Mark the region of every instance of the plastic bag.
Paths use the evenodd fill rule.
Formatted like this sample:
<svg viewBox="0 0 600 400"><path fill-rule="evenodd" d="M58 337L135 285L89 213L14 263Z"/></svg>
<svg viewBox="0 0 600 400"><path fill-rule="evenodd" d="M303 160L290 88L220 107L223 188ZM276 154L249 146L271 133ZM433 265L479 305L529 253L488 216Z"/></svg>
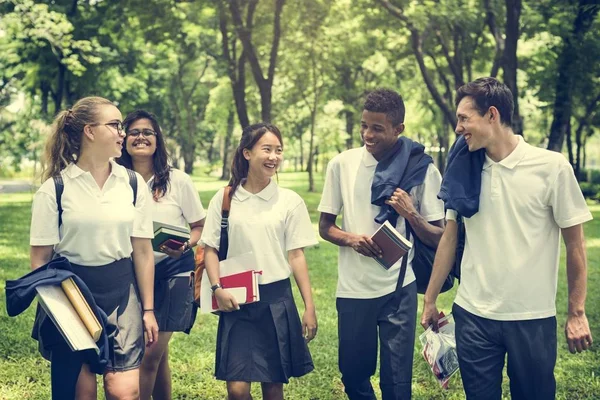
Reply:
<svg viewBox="0 0 600 400"><path fill-rule="evenodd" d="M447 389L450 377L459 369L458 359L456 351L455 326L452 315L445 316L440 312L440 318L438 322L438 333L434 332L431 326L423 333L419 337L422 347L422 354L442 388Z"/></svg>

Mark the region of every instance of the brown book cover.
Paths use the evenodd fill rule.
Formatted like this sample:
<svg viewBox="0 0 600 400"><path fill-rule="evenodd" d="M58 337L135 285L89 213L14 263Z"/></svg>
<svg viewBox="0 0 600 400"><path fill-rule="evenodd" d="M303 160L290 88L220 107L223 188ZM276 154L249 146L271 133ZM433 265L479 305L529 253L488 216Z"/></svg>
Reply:
<svg viewBox="0 0 600 400"><path fill-rule="evenodd" d="M383 257L374 259L386 270L390 268L412 248L412 243L405 238L386 220L370 238L380 247L383 252Z"/></svg>

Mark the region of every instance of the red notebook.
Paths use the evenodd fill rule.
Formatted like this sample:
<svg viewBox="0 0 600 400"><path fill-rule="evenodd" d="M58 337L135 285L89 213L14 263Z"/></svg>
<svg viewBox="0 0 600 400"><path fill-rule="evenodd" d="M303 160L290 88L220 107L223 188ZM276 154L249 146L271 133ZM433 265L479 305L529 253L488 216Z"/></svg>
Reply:
<svg viewBox="0 0 600 400"><path fill-rule="evenodd" d="M247 304L259 301L260 300L258 279L258 275L262 275L262 271L249 270L229 275L220 277L220 283L223 289L230 291L236 298L239 304ZM213 311L219 310L216 298L213 293L212 298L212 305ZM243 295L245 291L245 297Z"/></svg>

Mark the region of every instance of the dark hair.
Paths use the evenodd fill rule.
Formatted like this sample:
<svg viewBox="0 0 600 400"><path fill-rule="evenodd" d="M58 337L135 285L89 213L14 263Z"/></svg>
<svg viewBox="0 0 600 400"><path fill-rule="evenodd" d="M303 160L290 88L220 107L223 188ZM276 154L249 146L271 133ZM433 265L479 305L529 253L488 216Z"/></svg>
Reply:
<svg viewBox="0 0 600 400"><path fill-rule="evenodd" d="M153 199L156 201L166 193L170 184L170 174L171 168L169 158L164 139L160 126L155 115L144 110L138 110L129 113L123 122L123 125L126 133L128 132L131 125L138 120L145 119L149 120L156 134L156 150L153 156L153 168L154 178L152 188ZM133 169L133 164L131 156L127 151L125 142L123 148L122 155L116 161L127 168Z"/></svg>
<svg viewBox="0 0 600 400"><path fill-rule="evenodd" d="M98 106L109 105L115 106L111 101L101 97L84 97L76 102L71 109L60 111L55 118L52 127L51 133L46 142L45 147L44 163L45 165L42 175L43 181L59 174L70 163L76 162L80 155L83 131L85 126L96 122Z"/></svg>
<svg viewBox="0 0 600 400"><path fill-rule="evenodd" d="M283 146L282 136L278 128L274 125L265 122L261 122L249 126L243 129L242 135L238 146L233 157L231 171L231 178L228 185L232 187L230 196L232 196L243 180L247 178L249 170L249 162L245 158L243 154L244 149L251 150L264 134L269 132L275 135Z"/></svg>
<svg viewBox="0 0 600 400"><path fill-rule="evenodd" d="M458 88L455 101L456 108L461 100L466 97L471 97L473 100L473 104L478 113L482 116L493 106L499 111L500 117L500 122L504 125L511 126L514 109L513 95L509 88L503 83L492 77L479 78L472 82L467 83Z"/></svg>
<svg viewBox="0 0 600 400"><path fill-rule="evenodd" d="M401 95L392 90L383 88L378 88L368 94L364 104L363 109L372 112L385 113L387 118L388 118L394 127L404 122L405 114L405 106Z"/></svg>

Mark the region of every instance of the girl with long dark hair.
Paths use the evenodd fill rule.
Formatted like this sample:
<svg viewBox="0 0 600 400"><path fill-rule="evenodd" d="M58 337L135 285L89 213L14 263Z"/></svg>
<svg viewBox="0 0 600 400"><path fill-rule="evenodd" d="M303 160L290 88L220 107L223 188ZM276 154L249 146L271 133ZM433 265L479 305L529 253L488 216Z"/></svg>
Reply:
<svg viewBox="0 0 600 400"><path fill-rule="evenodd" d="M126 135L122 156L118 159L119 163L140 173L151 190L153 201L153 220L158 223L163 223L175 226L190 228L190 239L178 248L162 247L160 252L154 252L155 269L154 298L154 310L160 331L157 344L146 351L142 362L140 375L141 389L141 399L171 399L171 375L168 360L168 345L173 333L178 331L189 332L194 322L196 311L193 305L193 287L190 275L194 268L194 258L191 249L200 239L205 216L205 212L191 178L185 173L170 166L164 138L159 123L154 115L144 110L139 110L128 114L123 123Z"/></svg>
<svg viewBox="0 0 600 400"><path fill-rule="evenodd" d="M252 252L257 266L263 271L259 281L260 301L240 306L233 296L221 287L218 255L221 230L221 212L224 190L220 190L211 200L202 240L205 245L205 262L213 293L216 297L221 313L218 327L216 359L216 379L226 380L229 399L250 399L251 382L261 382L264 400L283 400L283 384L288 382L289 378L302 376L313 370L314 366L306 343L316 337L317 321L311 290L304 248L318 243L305 204L299 195L290 190L279 187L272 178L283 160L283 143L279 128L267 123L259 123L245 128L233 160L231 186L231 205L228 223L228 258ZM289 277L293 274L304 302L305 310L301 321L293 298Z"/></svg>
<svg viewBox="0 0 600 400"><path fill-rule="evenodd" d="M112 158L120 156L124 137L121 113L113 103L101 97L85 97L76 102L72 108L59 113L55 119L52 132L46 143L44 182L33 199L30 243L31 268L36 269L46 264L55 256L63 256L70 262L73 272L82 279L93 295L96 303L108 317L106 331L108 338L109 356L104 375L104 387L107 399L131 399L139 397L139 368L144 352L144 333L149 346L158 338L157 324L153 312L153 278L154 270L151 242L153 236L150 193L143 185L139 185L135 200L132 179L143 182L138 173L131 177L125 168L115 163ZM89 364L84 363L78 375L75 370L74 390L77 399L97 399L96 376L90 371ZM64 187L59 206L54 179L62 179Z"/></svg>

